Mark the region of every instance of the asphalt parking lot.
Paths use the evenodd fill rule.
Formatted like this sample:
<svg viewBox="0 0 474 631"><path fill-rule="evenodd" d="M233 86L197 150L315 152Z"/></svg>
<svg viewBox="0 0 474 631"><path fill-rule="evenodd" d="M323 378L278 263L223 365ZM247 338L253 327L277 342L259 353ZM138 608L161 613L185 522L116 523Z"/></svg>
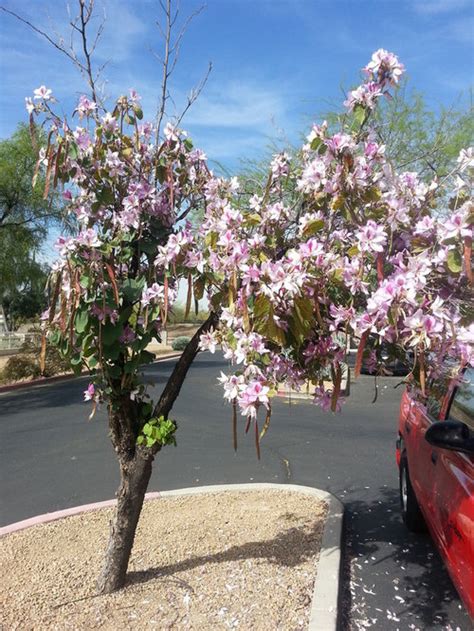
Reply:
<svg viewBox="0 0 474 631"><path fill-rule="evenodd" d="M438 629L469 631L472 625L428 536L417 536L407 532L400 519L398 509L398 479L394 453L400 388L394 389L400 378L381 378L377 402L372 405L374 380L364 375L352 384L350 398L339 415L326 414L307 402L276 400L270 429L262 442L262 459L257 461L253 441L240 427L238 452L233 453L230 408L225 405L216 377L228 365L220 358L203 352L197 359L172 414L179 421L178 448L168 447L158 455L149 490L161 490L208 484L262 481L300 484L318 487L336 495L345 504L344 587L341 604L341 629L413 630ZM113 497L118 481L117 467L107 433L104 413L100 412L92 422L86 421L90 409L81 399L87 380L82 378L0 395L0 427L1 525L46 512ZM159 390L172 368L172 361L152 365L146 372Z"/></svg>

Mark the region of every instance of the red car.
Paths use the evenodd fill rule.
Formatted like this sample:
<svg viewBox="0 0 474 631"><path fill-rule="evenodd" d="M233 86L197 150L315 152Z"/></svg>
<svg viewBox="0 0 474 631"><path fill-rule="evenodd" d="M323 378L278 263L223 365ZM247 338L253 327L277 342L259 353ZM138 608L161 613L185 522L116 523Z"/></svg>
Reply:
<svg viewBox="0 0 474 631"><path fill-rule="evenodd" d="M470 367L464 372L464 382L451 391L441 386L434 389L425 406L415 401L410 395L409 386L404 393L401 401L397 447L397 463L399 468L401 511L406 526L413 531L429 530L444 560L450 575L470 615L474 620L474 368Z"/></svg>

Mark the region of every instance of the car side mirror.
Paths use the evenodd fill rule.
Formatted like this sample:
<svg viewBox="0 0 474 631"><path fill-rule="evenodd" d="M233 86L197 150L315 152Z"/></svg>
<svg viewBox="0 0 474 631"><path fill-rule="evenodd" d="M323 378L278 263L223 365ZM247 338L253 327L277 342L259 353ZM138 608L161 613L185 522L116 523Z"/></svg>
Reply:
<svg viewBox="0 0 474 631"><path fill-rule="evenodd" d="M474 435L466 424L458 421L447 421L434 422L425 433L425 438L431 445L445 449L458 451L472 455L474 455Z"/></svg>

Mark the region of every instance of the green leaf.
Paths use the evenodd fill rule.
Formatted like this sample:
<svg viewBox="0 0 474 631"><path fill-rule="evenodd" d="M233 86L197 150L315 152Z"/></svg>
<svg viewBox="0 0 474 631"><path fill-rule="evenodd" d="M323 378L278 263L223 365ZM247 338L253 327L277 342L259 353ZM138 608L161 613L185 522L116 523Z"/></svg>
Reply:
<svg viewBox="0 0 474 631"><path fill-rule="evenodd" d="M193 284L194 296L196 300L201 300L204 294L205 282L204 278L200 277L195 280Z"/></svg>
<svg viewBox="0 0 474 631"><path fill-rule="evenodd" d="M322 139L318 137L316 137L311 141L311 145L310 146L311 150L315 151L319 148L322 143Z"/></svg>
<svg viewBox="0 0 474 631"><path fill-rule="evenodd" d="M273 308L271 303L268 297L261 293L255 300L253 308L254 320L262 320L268 318L271 313L273 318Z"/></svg>
<svg viewBox="0 0 474 631"><path fill-rule="evenodd" d="M127 374L132 374L136 372L138 368L139 364L139 358L137 355L132 361L128 361L125 365L124 368L124 372Z"/></svg>
<svg viewBox="0 0 474 631"><path fill-rule="evenodd" d="M89 322L89 318L88 311L84 310L78 310L75 315L74 324L75 331L79 334L85 332L86 329Z"/></svg>
<svg viewBox="0 0 474 631"><path fill-rule="evenodd" d="M123 328L121 324L117 324L115 325L108 321L102 328L102 341L105 346L109 346L115 344L115 343L123 332Z"/></svg>
<svg viewBox="0 0 474 631"><path fill-rule="evenodd" d="M138 120L142 120L143 118L143 112L141 108L138 104L134 104L133 109L134 112L136 117Z"/></svg>
<svg viewBox="0 0 474 631"><path fill-rule="evenodd" d="M366 111L364 107L360 105L356 105L353 111L354 119L361 127L364 122L366 117Z"/></svg>
<svg viewBox="0 0 474 631"><path fill-rule="evenodd" d="M313 311L313 307L309 298L299 298L295 300L293 312L289 322L289 328L299 346L302 344L308 336L314 322Z"/></svg>
<svg viewBox="0 0 474 631"><path fill-rule="evenodd" d="M109 377L113 379L117 379L121 377L122 373L121 367L116 365L108 365L106 370Z"/></svg>
<svg viewBox="0 0 474 631"><path fill-rule="evenodd" d="M80 375L82 371L82 364L80 363L76 364L72 364L71 366L74 374L76 375Z"/></svg>
<svg viewBox="0 0 474 631"><path fill-rule="evenodd" d="M255 300L253 307L253 314L255 326L255 330L277 344L284 345L286 341L285 333L281 328L276 325L274 318L274 313L273 306L270 301L265 295L261 294Z"/></svg>
<svg viewBox="0 0 474 631"><path fill-rule="evenodd" d="M319 231L324 227L325 223L323 219L316 219L309 221L306 225L303 231L303 235L305 236L309 236L314 234Z"/></svg>
<svg viewBox="0 0 474 631"><path fill-rule="evenodd" d="M78 147L75 143L71 143L69 146L68 151L68 157L72 159L72 160L76 160L78 156Z"/></svg>
<svg viewBox="0 0 474 631"><path fill-rule="evenodd" d="M260 225L262 218L258 213L251 213L246 215L245 214L245 219L248 224L252 226Z"/></svg>
<svg viewBox="0 0 474 631"><path fill-rule="evenodd" d="M454 273L459 273L462 269L462 255L457 249L453 249L449 251L447 258L447 265L449 270Z"/></svg>
<svg viewBox="0 0 474 631"><path fill-rule="evenodd" d="M111 188L107 187L104 187L96 194L97 200L102 205L108 206L115 202L115 196Z"/></svg>
<svg viewBox="0 0 474 631"><path fill-rule="evenodd" d="M152 363L155 359L156 358L155 354L145 350L143 350L140 354L139 359L139 363L142 364L147 364Z"/></svg>
<svg viewBox="0 0 474 631"><path fill-rule="evenodd" d="M86 289L90 286L91 281L91 277L89 275L85 274L84 274L80 276L80 281L79 281L81 286Z"/></svg>
<svg viewBox="0 0 474 631"><path fill-rule="evenodd" d="M105 360L114 361L118 359L121 353L121 345L117 343L114 343L106 347L104 344L103 351L103 355ZM121 376L120 370L117 376L117 377Z"/></svg>
<svg viewBox="0 0 474 631"><path fill-rule="evenodd" d="M75 354L70 360L71 365L73 366L80 365L82 362L82 356L79 354Z"/></svg>
<svg viewBox="0 0 474 631"><path fill-rule="evenodd" d="M137 301L141 296L143 288L145 284L145 278L141 278L139 279L127 279L123 282L122 287L122 291L124 296L128 302L133 303Z"/></svg>
<svg viewBox="0 0 474 631"><path fill-rule="evenodd" d="M192 150L193 148L193 143L191 139L190 138L186 138L184 141L184 145L188 151Z"/></svg>
<svg viewBox="0 0 474 631"><path fill-rule="evenodd" d="M166 167L162 165L158 165L156 168L156 176L159 182L162 184L166 179L167 172L166 171Z"/></svg>
<svg viewBox="0 0 474 631"><path fill-rule="evenodd" d="M151 255L155 255L157 252L158 246L160 242L157 240L153 240L151 241L141 241L140 244L140 249L146 254Z"/></svg>
<svg viewBox="0 0 474 631"><path fill-rule="evenodd" d="M55 346L59 345L59 344L61 340L61 335L60 330L56 329L51 335L50 333L49 339L50 343Z"/></svg>

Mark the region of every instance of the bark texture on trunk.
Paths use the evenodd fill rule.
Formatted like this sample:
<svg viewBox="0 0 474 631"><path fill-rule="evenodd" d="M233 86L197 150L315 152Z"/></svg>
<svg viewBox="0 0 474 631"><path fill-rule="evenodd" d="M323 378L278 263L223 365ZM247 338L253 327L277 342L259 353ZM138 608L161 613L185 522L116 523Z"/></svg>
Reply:
<svg viewBox="0 0 474 631"><path fill-rule="evenodd" d="M162 446L158 444L149 449L136 446L137 426L138 421L131 403L128 399L123 399L114 407L109 405L109 420L110 436L119 460L121 481L117 496L117 504L115 516L111 524L111 530L103 568L97 583L98 594L110 593L124 586L135 534L145 495L152 472L152 461ZM154 416L162 415L167 418L178 395L187 373L198 352L200 335L218 324L219 314L212 312L190 341L177 363L154 410Z"/></svg>
<svg viewBox="0 0 474 631"><path fill-rule="evenodd" d="M153 456L145 455L137 450L133 458L129 460L120 462L121 483L117 494L117 504L115 516L111 524L111 530L103 568L98 580L97 589L99 594L110 593L124 586L128 564L134 540L136 529L152 470L152 464Z"/></svg>

